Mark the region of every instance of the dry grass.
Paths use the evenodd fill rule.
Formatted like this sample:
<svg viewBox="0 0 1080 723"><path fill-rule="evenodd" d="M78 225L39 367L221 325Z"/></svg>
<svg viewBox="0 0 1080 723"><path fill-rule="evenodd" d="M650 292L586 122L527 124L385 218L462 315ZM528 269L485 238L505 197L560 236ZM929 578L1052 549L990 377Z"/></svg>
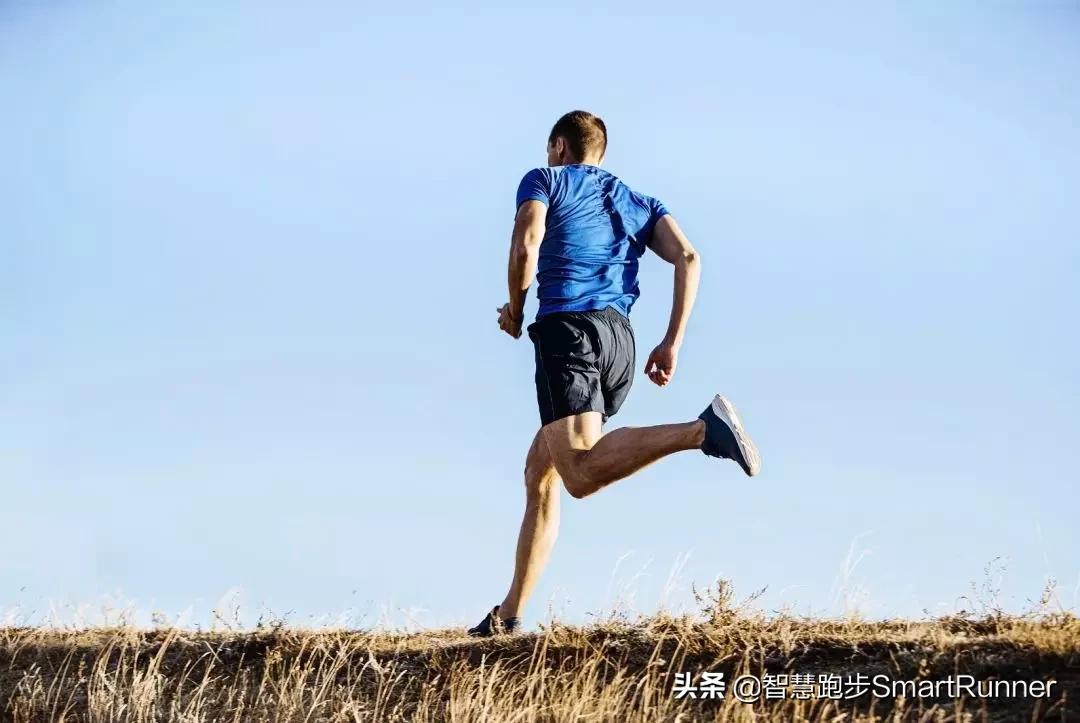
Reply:
<svg viewBox="0 0 1080 723"><path fill-rule="evenodd" d="M731 609L722 587L701 617L656 616L632 621L616 620L581 628L555 624L538 634L474 641L457 630L415 634L351 631L301 631L272 626L241 633L193 632L175 628L139 630L130 627L82 630L0 628L0 712L10 721L507 721L841 721L1068 720L1080 687L1080 619L1068 613L911 621L816 620L746 613ZM788 673L886 674L895 679L937 679L963 673L979 679L1058 680L1050 699L917 699L861 697L852 701L797 700L739 703L729 689L722 700L677 699L671 694L676 672L722 671L729 682L739 674Z"/></svg>

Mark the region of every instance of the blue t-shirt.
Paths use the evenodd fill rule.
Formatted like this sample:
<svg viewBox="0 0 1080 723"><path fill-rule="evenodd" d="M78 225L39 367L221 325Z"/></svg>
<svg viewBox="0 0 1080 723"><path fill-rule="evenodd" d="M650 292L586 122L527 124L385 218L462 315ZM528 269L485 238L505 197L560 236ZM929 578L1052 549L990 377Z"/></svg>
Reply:
<svg viewBox="0 0 1080 723"><path fill-rule="evenodd" d="M577 164L533 169L524 176L517 191L517 206L532 198L547 204L546 231L538 253L538 318L554 312L599 310L611 306L627 316L638 295L638 260L644 253L657 220L669 212L660 201L633 191L614 175L593 165Z"/></svg>

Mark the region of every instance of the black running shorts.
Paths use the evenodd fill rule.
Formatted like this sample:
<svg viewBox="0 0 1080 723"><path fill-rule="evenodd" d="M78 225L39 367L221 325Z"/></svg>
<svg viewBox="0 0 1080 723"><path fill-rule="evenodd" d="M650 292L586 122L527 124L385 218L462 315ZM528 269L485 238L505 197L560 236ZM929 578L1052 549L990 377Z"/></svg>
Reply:
<svg viewBox="0 0 1080 723"><path fill-rule="evenodd" d="M635 353L634 335L628 318L613 308L608 307L602 310L579 312L555 312L542 317L526 328L535 348L537 395L542 425L570 416L589 411L600 412L605 421L619 410L630 389L634 375Z"/></svg>

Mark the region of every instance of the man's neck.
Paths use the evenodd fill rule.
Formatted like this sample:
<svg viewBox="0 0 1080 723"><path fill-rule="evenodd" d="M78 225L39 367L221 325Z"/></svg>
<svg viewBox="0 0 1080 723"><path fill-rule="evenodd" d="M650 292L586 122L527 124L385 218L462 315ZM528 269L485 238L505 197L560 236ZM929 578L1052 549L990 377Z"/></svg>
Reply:
<svg viewBox="0 0 1080 723"><path fill-rule="evenodd" d="M571 158L566 159L563 165L586 165L599 167L600 163L600 158L595 156L590 156L583 160L578 160Z"/></svg>

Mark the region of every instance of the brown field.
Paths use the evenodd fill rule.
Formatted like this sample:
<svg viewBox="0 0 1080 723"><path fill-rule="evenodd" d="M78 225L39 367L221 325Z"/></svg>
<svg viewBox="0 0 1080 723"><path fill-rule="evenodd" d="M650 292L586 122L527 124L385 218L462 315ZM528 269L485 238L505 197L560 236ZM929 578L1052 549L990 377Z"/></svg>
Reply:
<svg viewBox="0 0 1080 723"><path fill-rule="evenodd" d="M1068 613L904 621L827 620L746 613L731 609L722 593L701 616L658 616L575 627L553 624L534 634L475 641L456 629L413 634L359 631L293 630L277 625L244 632L197 632L175 628L141 630L130 627L80 630L0 628L0 716L9 721L276 721L961 721L1080 720L1080 618ZM767 673L853 676L886 674L895 680L940 680L952 675L972 675L976 680L1056 681L1049 698L876 697L868 693L850 700L796 699L790 685L784 699L746 703L735 700L729 685L737 676ZM675 698L672 690L677 671L691 673L696 683L703 671L722 672L729 686L723 698Z"/></svg>

